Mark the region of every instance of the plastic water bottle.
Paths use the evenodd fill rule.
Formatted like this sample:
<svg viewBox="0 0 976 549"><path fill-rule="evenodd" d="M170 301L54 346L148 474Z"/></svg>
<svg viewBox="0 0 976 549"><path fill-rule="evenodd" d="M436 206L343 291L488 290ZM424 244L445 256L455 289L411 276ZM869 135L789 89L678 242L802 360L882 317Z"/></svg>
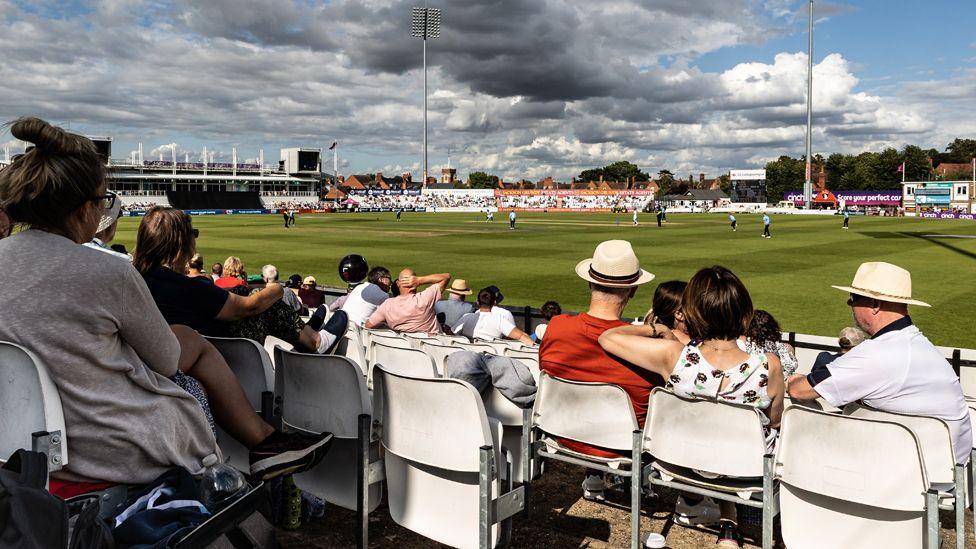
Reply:
<svg viewBox="0 0 976 549"><path fill-rule="evenodd" d="M205 507L214 514L248 492L249 486L241 473L229 465L220 462L216 455L210 455L203 459L204 469L200 484L201 500Z"/></svg>

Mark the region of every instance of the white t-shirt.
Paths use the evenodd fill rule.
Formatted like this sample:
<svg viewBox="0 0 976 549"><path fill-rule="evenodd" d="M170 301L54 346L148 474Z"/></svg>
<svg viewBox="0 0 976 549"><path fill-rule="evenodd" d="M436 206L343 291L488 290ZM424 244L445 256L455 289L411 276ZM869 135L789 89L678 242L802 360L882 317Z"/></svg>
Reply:
<svg viewBox="0 0 976 549"><path fill-rule="evenodd" d="M341 309L347 313L348 319L361 327L365 322L389 296L381 288L374 284L370 283L365 283L357 286L350 291Z"/></svg>
<svg viewBox="0 0 976 549"><path fill-rule="evenodd" d="M884 411L941 418L949 424L953 442L953 448L957 463L964 463L968 460L972 446L972 434L969 414L959 379L948 362L922 333L907 318L892 329L863 342L827 365L824 374L811 373L809 377L817 393L833 406L840 407L858 400L871 407Z"/></svg>
<svg viewBox="0 0 976 549"><path fill-rule="evenodd" d="M515 324L514 317L512 313L508 310L504 308L497 306L493 306L491 310L492 314L499 316L506 320L513 325Z"/></svg>
<svg viewBox="0 0 976 549"><path fill-rule="evenodd" d="M489 312L477 311L463 315L459 321L452 329L455 334L461 334L472 339L480 339L489 340L506 338L515 328L514 324L502 316Z"/></svg>

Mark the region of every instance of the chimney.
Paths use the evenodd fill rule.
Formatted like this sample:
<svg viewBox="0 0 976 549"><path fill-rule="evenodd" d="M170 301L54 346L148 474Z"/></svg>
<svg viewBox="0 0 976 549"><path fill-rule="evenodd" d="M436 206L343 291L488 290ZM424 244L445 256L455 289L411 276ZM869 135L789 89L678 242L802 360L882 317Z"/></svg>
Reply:
<svg viewBox="0 0 976 549"><path fill-rule="evenodd" d="M410 172L406 172L402 174L402 179L408 183L412 183L412 175Z"/></svg>
<svg viewBox="0 0 976 549"><path fill-rule="evenodd" d="M599 182L602 183L603 183L604 179L604 177L605 176L601 175L599 177Z"/></svg>
<svg viewBox="0 0 976 549"><path fill-rule="evenodd" d="M382 180L382 172L377 171L375 174L374 179L374 183L379 184Z"/></svg>
<svg viewBox="0 0 976 549"><path fill-rule="evenodd" d="M705 181L705 175L704 173L700 173L699 176L699 182L703 185Z"/></svg>

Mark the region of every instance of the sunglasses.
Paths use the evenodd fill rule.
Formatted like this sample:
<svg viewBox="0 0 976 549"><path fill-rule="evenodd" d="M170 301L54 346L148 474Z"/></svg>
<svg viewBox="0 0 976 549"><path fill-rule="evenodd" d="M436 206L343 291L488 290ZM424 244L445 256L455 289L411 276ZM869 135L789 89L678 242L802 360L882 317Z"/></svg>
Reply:
<svg viewBox="0 0 976 549"><path fill-rule="evenodd" d="M108 211L114 207L115 202L117 199L117 195L111 191L107 191L105 195L97 196L93 197L88 200L100 202L104 210Z"/></svg>
<svg viewBox="0 0 976 549"><path fill-rule="evenodd" d="M870 298L856 294L851 293L846 303L850 307L855 306L859 300L866 300Z"/></svg>

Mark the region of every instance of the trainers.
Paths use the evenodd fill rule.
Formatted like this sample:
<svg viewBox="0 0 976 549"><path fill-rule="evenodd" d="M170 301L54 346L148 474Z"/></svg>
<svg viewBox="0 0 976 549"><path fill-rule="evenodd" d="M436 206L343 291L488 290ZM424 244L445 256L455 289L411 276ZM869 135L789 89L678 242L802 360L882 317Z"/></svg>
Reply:
<svg viewBox="0 0 976 549"><path fill-rule="evenodd" d="M686 526L712 524L720 522L720 510L718 505L711 497L705 497L696 504L692 505L688 504L684 497L679 495L675 504L674 517L674 522Z"/></svg>
<svg viewBox="0 0 976 549"><path fill-rule="evenodd" d="M723 520L721 523L716 543L718 547L741 548L743 545L743 536L736 524L730 521Z"/></svg>
<svg viewBox="0 0 976 549"><path fill-rule="evenodd" d="M249 457L252 478L258 478L264 481L282 475L303 472L313 467L320 462L327 452L333 437L332 433L323 433L316 435L309 435L294 433L284 433L277 431L270 435L263 441L251 449Z"/></svg>
<svg viewBox="0 0 976 549"><path fill-rule="evenodd" d="M606 485L602 475L588 475L582 483L583 498L589 501L595 501L600 502L605 501L605 494L604 494Z"/></svg>

